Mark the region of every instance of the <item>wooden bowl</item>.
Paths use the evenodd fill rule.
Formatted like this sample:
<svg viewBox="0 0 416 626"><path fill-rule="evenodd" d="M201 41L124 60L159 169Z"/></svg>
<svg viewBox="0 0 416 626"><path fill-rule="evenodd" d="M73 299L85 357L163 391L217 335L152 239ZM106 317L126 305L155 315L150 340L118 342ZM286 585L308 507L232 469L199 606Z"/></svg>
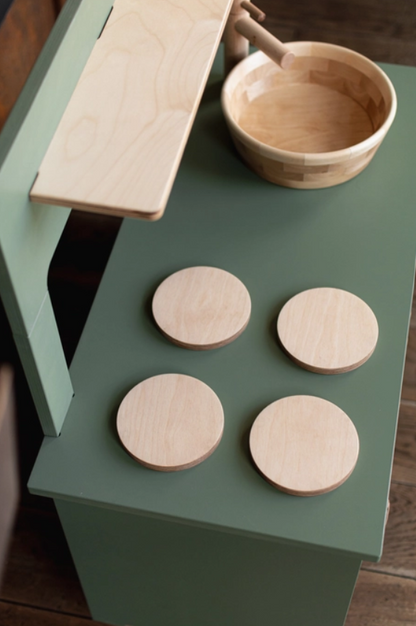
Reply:
<svg viewBox="0 0 416 626"><path fill-rule="evenodd" d="M225 80L222 93L222 106L229 129L236 147L246 164L257 174L271 182L288 187L308 189L333 186L353 178L367 166L377 150L393 121L398 105L393 85L384 72L367 58L351 50L330 44L313 42L293 42L286 45L296 54L296 59L289 69L283 70L261 52L256 52L239 63Z"/></svg>

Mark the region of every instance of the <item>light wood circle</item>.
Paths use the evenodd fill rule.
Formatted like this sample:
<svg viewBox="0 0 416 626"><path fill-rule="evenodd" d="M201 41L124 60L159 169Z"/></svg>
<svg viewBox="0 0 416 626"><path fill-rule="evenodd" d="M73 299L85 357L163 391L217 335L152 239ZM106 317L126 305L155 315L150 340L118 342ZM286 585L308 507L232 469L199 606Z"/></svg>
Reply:
<svg viewBox="0 0 416 626"><path fill-rule="evenodd" d="M307 83L293 84L281 94L278 88L261 94L244 109L239 120L242 129L258 140L271 146L294 152L317 153L345 149L370 137L373 132L373 125L367 113L358 102L344 94L319 84ZM280 124L275 124L278 118ZM314 123L319 118L319 124Z"/></svg>
<svg viewBox="0 0 416 626"><path fill-rule="evenodd" d="M391 81L379 67L367 58L353 51L336 45L317 42L292 42L285 45L295 54L295 60L285 71L261 52L257 52L240 62L225 80L222 92L222 105L227 124L236 147L246 164L257 174L273 183L294 188L321 188L339 184L354 177L368 165L392 124L397 108L397 98Z"/></svg>
<svg viewBox="0 0 416 626"><path fill-rule="evenodd" d="M253 459L260 472L272 485L285 492L300 496L310 496L322 494L333 490L346 481L354 469L359 455L359 438L353 422L339 407L324 399L312 396L290 396L277 401L265 408L255 420L250 433L250 448Z"/></svg>
<svg viewBox="0 0 416 626"><path fill-rule="evenodd" d="M324 374L336 374L350 371L360 366L372 355L378 341L378 323L373 311L365 302L353 294L340 289L330 288L317 288L302 292L293 297L283 307L278 317L277 328L278 336L284 349L293 360L302 367L311 371Z"/></svg>
<svg viewBox="0 0 416 626"><path fill-rule="evenodd" d="M212 454L220 442L224 427L224 415L220 400L210 387L201 381L192 377L180 374L163 374L148 379L135 386L124 398L119 408L117 418L117 430L122 444L132 457L146 467L160 471L175 471L190 468L202 462Z"/></svg>
<svg viewBox="0 0 416 626"><path fill-rule="evenodd" d="M243 283L232 274L219 268L199 266L187 268L174 273L161 283L154 295L152 306L154 318L161 331L173 342L183 347L198 350L208 350L226 345L239 336L247 326L251 312L251 302L249 293Z"/></svg>

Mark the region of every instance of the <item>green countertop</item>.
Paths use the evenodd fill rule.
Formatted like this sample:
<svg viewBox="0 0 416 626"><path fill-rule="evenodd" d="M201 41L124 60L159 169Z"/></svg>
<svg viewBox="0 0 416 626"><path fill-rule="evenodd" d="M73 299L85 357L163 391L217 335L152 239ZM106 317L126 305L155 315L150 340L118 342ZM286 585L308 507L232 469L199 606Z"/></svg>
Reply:
<svg viewBox="0 0 416 626"><path fill-rule="evenodd" d="M45 438L29 484L34 493L262 538L339 551L375 561L381 553L409 317L412 296L416 250L415 169L416 126L414 122L416 69L384 65L398 93L398 114L390 132L369 167L351 182L324 190L302 191L280 188L258 178L241 163L228 136L219 102L220 82L212 80L206 92L164 218L155 224L125 219L70 370L75 394L60 438ZM272 401L294 393L316 395L336 403L350 416L358 430L361 448L357 467L346 483L331 493L308 499L283 494L267 483L254 468L248 449L248 432L257 414ZM211 386L225 407L225 432L219 447L209 459L192 469L174 473L160 473L144 468L127 455L118 441L114 423L118 406L128 389L144 379L167 371L193 375ZM374 354L361 368L346 374L326 376L301 370L282 353L277 342L275 326L278 310L294 293L317 286L338 287L355 293L369 304L379 320L380 338ZM212 351L193 352L171 344L155 327L151 314L151 298L158 284L172 272L191 265L210 265L227 269L243 281L252 296L252 317L246 330L233 344Z"/></svg>

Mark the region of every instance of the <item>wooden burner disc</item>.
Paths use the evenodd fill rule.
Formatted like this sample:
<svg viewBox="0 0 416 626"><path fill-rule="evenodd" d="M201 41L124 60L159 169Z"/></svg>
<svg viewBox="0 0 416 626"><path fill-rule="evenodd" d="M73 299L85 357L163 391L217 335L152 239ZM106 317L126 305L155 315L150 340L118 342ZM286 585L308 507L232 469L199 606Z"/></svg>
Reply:
<svg viewBox="0 0 416 626"><path fill-rule="evenodd" d="M317 288L305 291L295 296L285 304L278 317L277 328L279 338L283 347L294 361L302 367L311 371L326 374L336 374L350 371L362 365L372 354L376 346L378 338L378 325L376 317L368 305L358 297L344 290L331 288Z"/></svg>
<svg viewBox="0 0 416 626"><path fill-rule="evenodd" d="M292 396L274 402L261 412L253 424L250 435L250 448L253 459L260 472L272 485L285 492L300 496L313 496L331 491L341 485L351 474L357 462L359 451L359 439L354 425L348 416L337 406L323 399L312 396Z"/></svg>
<svg viewBox="0 0 416 626"><path fill-rule="evenodd" d="M164 280L155 292L152 305L154 318L161 331L173 342L183 347L198 350L206 350L223 346L229 343L239 336L247 326L251 312L251 301L248 291L241 281L227 271L212 267L192 267L178 271Z"/></svg>
<svg viewBox="0 0 416 626"><path fill-rule="evenodd" d="M221 403L217 396L205 383L189 376L177 374L164 374L147 379L136 386L127 394L120 405L117 417L117 430L122 444L132 457L146 467L161 471L175 471L190 468L202 462L212 454L220 442L224 426L224 416Z"/></svg>

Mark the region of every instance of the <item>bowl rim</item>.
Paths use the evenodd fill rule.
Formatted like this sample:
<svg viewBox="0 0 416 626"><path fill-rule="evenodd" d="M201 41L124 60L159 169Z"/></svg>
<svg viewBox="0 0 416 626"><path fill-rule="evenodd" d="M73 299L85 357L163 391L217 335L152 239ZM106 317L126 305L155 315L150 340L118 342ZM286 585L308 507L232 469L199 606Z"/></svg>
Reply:
<svg viewBox="0 0 416 626"><path fill-rule="evenodd" d="M363 55L349 48L325 42L303 41L285 42L286 46L294 51L304 51L313 46L315 51L344 53L347 57L354 58L382 79L388 89L391 99L390 109L386 118L378 130L366 139L350 147L328 152L296 152L274 147L258 140L242 129L234 119L229 110L229 103L230 93L239 81L238 77L245 65L248 71L253 70L266 64L275 64L277 71L285 72L290 70L283 70L261 51L256 51L238 63L229 74L224 81L221 93L221 104L224 116L232 134L239 138L242 143L254 150L260 155L275 160L279 160L291 165L328 165L342 162L363 155L380 144L387 133L394 120L397 110L397 96L392 82L385 72L375 63ZM314 56L304 54L301 56Z"/></svg>

